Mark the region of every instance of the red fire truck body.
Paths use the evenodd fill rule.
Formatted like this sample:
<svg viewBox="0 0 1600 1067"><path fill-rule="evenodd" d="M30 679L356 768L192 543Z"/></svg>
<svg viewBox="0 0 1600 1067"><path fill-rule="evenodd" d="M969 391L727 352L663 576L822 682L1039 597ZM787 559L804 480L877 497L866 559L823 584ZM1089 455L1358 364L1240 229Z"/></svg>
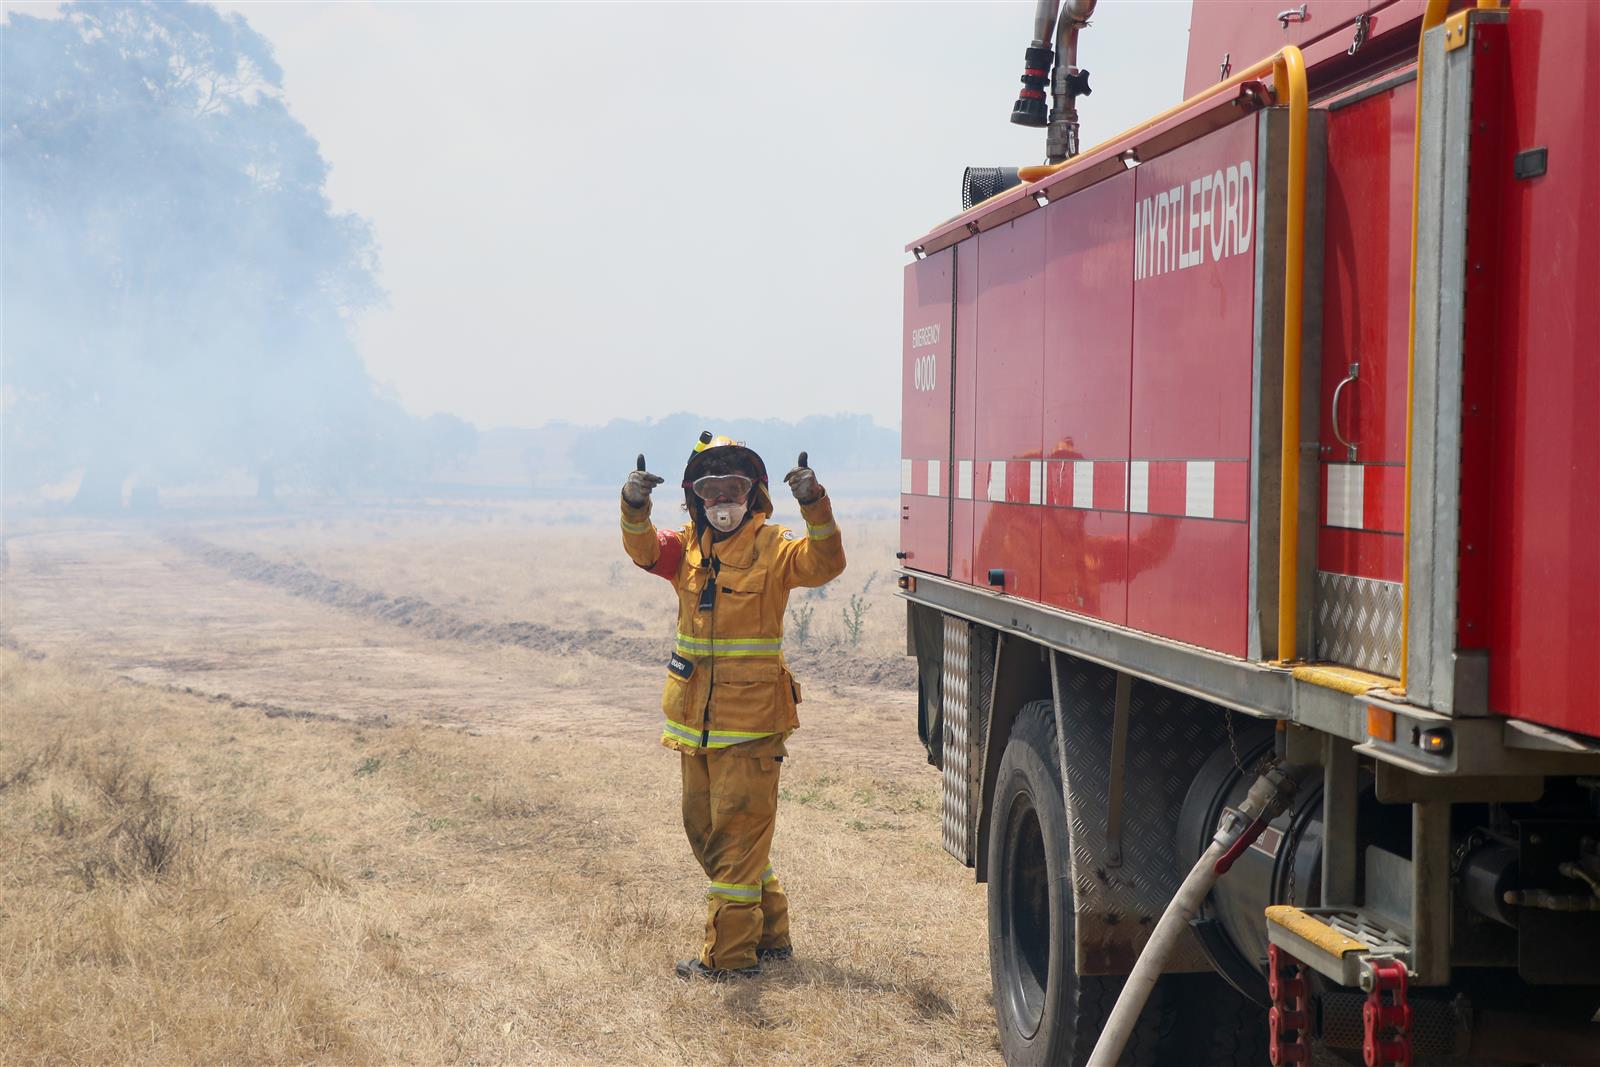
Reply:
<svg viewBox="0 0 1600 1067"><path fill-rule="evenodd" d="M1269 943L1335 991L1398 960L1412 984L1459 992L1463 972L1517 987L1600 988L1600 709L1592 677L1600 650L1600 174L1600 3L1520 0L1503 9L1411 0L1195 1L1185 103L1107 143L1040 169L914 241L905 274L901 584L921 673L921 729L944 776L945 846L990 882L997 1008L1008 1055L1025 1060L1065 1047L1018 1036L1030 1025L1095 1026L1052 1015L1085 975L1125 975L1158 914L1245 777L1241 729L1284 761L1323 767L1306 812L1286 814L1248 907L1211 897L1230 942L1179 954L1167 970L1266 970ZM1028 853L1001 794L1014 732L1032 715L1054 731L1070 844L1043 847L1039 861L1069 887L1031 919L1034 938L1066 938L1075 975L1029 978L1027 939L1016 933L1019 874L996 869ZM1129 836L1166 836L1145 860L1123 860ZM1538 853L1553 821L1562 824L1564 859ZM1299 865L1307 867L1295 916L1262 911L1292 900ZM1275 1033L1274 1048L1318 1040L1313 1028ZM1493 1050L1462 1022L1456 1049ZM1172 839L1172 822L1193 822L1199 842ZM1590 962L1568 967L1553 960L1579 946ZM1303 105L1289 85L1304 60Z"/></svg>

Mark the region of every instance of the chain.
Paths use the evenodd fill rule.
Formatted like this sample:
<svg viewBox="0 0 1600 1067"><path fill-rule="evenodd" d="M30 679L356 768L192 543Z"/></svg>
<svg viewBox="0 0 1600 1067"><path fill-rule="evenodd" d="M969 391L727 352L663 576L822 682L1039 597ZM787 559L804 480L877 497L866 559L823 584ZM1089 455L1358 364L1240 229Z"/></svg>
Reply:
<svg viewBox="0 0 1600 1067"><path fill-rule="evenodd" d="M1250 773L1243 763L1234 727L1233 712L1224 708L1226 731L1232 759L1237 771L1243 776ZM1279 765L1279 760L1275 752L1269 750L1262 759L1256 762L1257 773L1264 773Z"/></svg>
<svg viewBox="0 0 1600 1067"><path fill-rule="evenodd" d="M1452 879L1459 878L1461 867L1468 853L1474 848L1483 843L1483 836L1476 828L1466 836L1453 852L1450 865L1450 872Z"/></svg>
<svg viewBox="0 0 1600 1067"><path fill-rule="evenodd" d="M1354 56L1361 48L1367 39L1370 26L1370 15L1363 13L1357 17L1353 40L1347 49L1346 55Z"/></svg>
<svg viewBox="0 0 1600 1067"><path fill-rule="evenodd" d="M1237 770L1241 775L1246 772L1242 762L1234 729L1233 716L1231 709L1225 709L1225 725L1233 761Z"/></svg>
<svg viewBox="0 0 1600 1067"><path fill-rule="evenodd" d="M1288 829L1291 839L1288 861L1289 865L1289 881L1287 897L1287 903L1293 906L1296 902L1297 878L1297 854L1299 839L1293 835L1293 821L1292 816Z"/></svg>

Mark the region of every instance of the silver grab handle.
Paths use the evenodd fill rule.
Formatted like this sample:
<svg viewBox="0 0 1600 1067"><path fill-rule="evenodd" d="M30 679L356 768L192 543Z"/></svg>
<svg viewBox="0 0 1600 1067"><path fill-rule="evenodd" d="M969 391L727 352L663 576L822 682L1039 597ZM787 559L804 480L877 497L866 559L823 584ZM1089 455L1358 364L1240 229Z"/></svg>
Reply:
<svg viewBox="0 0 1600 1067"><path fill-rule="evenodd" d="M1355 442L1345 438L1340 429L1339 405L1342 392L1345 388L1358 380L1359 374L1359 362L1352 362L1349 366L1349 374L1336 387L1332 398L1331 411L1333 432L1338 442L1346 447L1349 462L1357 462L1357 446Z"/></svg>

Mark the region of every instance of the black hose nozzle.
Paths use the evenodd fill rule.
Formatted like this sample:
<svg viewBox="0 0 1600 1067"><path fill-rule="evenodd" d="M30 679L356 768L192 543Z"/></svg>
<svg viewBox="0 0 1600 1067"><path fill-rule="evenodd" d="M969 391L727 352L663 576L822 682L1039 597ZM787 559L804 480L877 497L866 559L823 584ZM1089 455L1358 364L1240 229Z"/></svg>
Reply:
<svg viewBox="0 0 1600 1067"><path fill-rule="evenodd" d="M1011 118L1013 124L1034 127L1045 127L1048 123L1048 103L1046 94L1054 52L1050 48L1030 47L1026 50L1024 71L1021 80L1023 86L1013 107Z"/></svg>

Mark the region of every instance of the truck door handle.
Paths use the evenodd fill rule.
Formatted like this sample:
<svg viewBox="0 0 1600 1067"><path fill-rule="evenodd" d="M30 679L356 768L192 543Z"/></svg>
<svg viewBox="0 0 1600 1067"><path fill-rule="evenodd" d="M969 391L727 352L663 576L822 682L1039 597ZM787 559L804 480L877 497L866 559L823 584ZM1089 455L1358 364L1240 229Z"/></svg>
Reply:
<svg viewBox="0 0 1600 1067"><path fill-rule="evenodd" d="M1342 391L1348 386L1357 381L1359 377L1359 362L1351 362L1349 366L1349 374L1336 386L1332 399L1331 421L1335 437L1347 450L1347 460L1352 463L1357 461L1358 450L1355 442L1344 437L1340 429L1339 405Z"/></svg>

